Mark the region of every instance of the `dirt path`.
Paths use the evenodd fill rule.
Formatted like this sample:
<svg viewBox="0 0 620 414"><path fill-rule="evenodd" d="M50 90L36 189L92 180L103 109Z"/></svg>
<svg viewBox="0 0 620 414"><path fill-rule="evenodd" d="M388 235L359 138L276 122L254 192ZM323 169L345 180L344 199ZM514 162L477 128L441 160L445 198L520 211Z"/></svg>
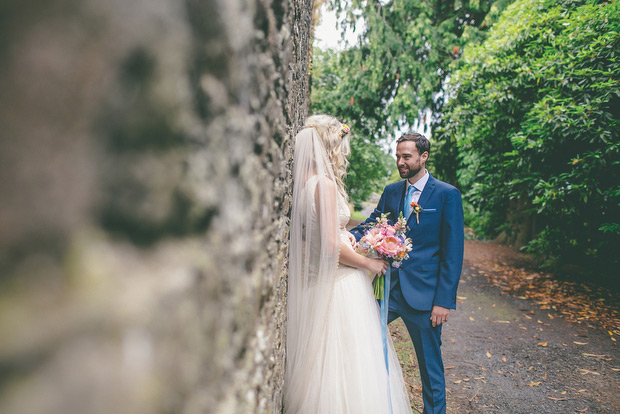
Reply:
<svg viewBox="0 0 620 414"><path fill-rule="evenodd" d="M509 248L479 241L466 241L465 264L458 294L458 307L443 330L443 351L446 373L448 413L620 413L620 341L614 341L620 334L618 323L618 308L613 295L573 283L563 284L527 269L528 259ZM399 319L391 325L392 334L411 393L413 412L422 412L421 390L415 356L404 325Z"/></svg>

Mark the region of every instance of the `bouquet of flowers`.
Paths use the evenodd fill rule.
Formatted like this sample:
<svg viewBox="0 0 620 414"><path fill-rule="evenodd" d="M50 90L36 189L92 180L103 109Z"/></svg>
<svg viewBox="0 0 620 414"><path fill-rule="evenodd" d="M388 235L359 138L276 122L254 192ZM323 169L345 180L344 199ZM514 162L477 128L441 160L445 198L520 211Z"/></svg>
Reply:
<svg viewBox="0 0 620 414"><path fill-rule="evenodd" d="M407 230L406 220L401 212L397 221L394 225L389 224L386 213L377 218L375 223L370 224L357 245L357 252L367 257L377 258L389 261L393 267L399 268L403 260L408 259L408 254L412 249L412 242L410 238L404 237ZM383 299L384 281L384 275L380 275L372 282L376 299Z"/></svg>

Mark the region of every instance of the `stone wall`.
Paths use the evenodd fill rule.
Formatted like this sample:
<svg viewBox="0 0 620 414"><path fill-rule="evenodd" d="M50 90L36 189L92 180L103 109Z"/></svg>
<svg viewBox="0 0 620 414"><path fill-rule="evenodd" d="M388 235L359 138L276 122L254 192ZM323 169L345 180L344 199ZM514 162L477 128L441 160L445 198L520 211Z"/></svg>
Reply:
<svg viewBox="0 0 620 414"><path fill-rule="evenodd" d="M0 8L0 319L0 413L81 413L280 413L285 338L287 218L290 208L292 137L299 129L308 111L308 64L312 11L312 0L54 0L5 0Z"/></svg>

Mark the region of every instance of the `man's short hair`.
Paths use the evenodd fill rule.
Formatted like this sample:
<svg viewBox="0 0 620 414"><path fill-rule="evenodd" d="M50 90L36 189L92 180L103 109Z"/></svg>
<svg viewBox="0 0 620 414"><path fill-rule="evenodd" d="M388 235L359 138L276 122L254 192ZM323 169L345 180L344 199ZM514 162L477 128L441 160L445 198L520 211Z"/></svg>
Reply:
<svg viewBox="0 0 620 414"><path fill-rule="evenodd" d="M421 156L424 152L428 152L430 156L430 149L431 145L429 140L423 135L418 133L408 133L403 135L397 139L397 144L406 141L411 141L415 142L416 148Z"/></svg>

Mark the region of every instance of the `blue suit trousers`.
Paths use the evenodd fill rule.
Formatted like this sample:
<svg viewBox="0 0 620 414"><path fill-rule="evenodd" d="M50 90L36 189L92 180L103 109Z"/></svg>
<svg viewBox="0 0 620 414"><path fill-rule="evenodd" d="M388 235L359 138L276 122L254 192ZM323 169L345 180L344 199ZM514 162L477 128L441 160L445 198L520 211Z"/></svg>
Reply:
<svg viewBox="0 0 620 414"><path fill-rule="evenodd" d="M444 368L441 353L441 331L442 325L432 327L430 319L431 311L421 311L410 308L403 296L400 287L400 283L396 283L390 293L388 319L388 324L399 317L403 319L413 343L417 358L422 384L424 408L423 414L446 414L446 401Z"/></svg>

